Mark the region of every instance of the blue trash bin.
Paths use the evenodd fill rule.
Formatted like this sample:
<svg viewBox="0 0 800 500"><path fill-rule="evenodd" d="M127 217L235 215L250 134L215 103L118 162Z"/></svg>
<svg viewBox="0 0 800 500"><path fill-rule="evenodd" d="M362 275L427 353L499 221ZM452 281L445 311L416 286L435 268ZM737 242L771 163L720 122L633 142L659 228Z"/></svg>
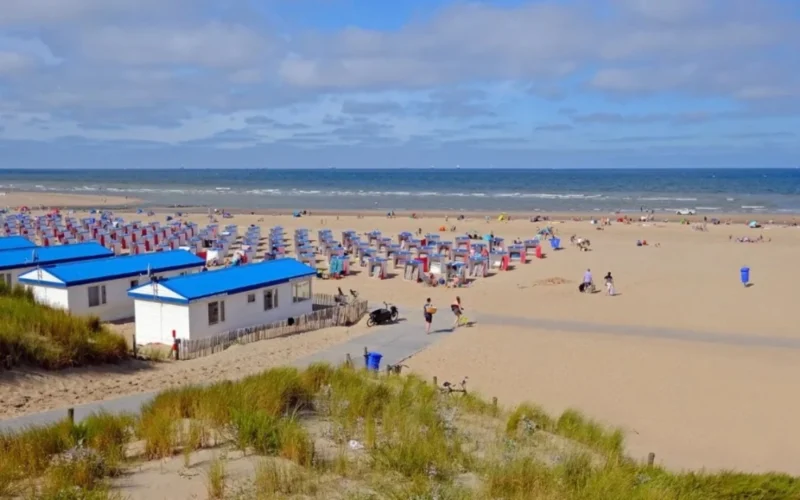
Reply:
<svg viewBox="0 0 800 500"><path fill-rule="evenodd" d="M550 240L551 248L554 250L558 250L560 247L560 238L551 238Z"/></svg>
<svg viewBox="0 0 800 500"><path fill-rule="evenodd" d="M750 268L748 267L742 267L740 270L740 278L743 285L747 285L749 282Z"/></svg>
<svg viewBox="0 0 800 500"><path fill-rule="evenodd" d="M382 358L382 354L375 352L369 352L367 355L367 369L371 371L379 371L380 367L380 363Z"/></svg>

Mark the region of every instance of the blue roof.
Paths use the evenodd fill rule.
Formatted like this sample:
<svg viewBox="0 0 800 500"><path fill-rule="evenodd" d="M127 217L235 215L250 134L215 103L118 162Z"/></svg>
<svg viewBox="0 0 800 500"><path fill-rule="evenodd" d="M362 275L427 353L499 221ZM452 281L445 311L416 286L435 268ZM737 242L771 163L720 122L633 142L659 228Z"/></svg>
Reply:
<svg viewBox="0 0 800 500"><path fill-rule="evenodd" d="M109 257L114 255L112 251L95 242L82 243L25 249L17 249L0 252L0 270L5 270L37 266L48 266L61 263Z"/></svg>
<svg viewBox="0 0 800 500"><path fill-rule="evenodd" d="M173 299L160 296L156 297L146 292L129 291L128 295L135 298L181 303L185 304L197 300L213 296L235 294L288 282L294 279L312 276L316 276L316 269L298 261L292 258L283 258L270 261L226 268L221 270L204 272L178 277L160 280L158 286L168 289L183 298Z"/></svg>
<svg viewBox="0 0 800 500"><path fill-rule="evenodd" d="M0 251L29 248L34 248L38 246L26 238L22 236L8 236L6 237L0 237Z"/></svg>
<svg viewBox="0 0 800 500"><path fill-rule="evenodd" d="M205 265L205 260L185 250L173 250L153 253L116 257L79 262L75 262L57 265L47 268L47 272L63 283L42 282L35 278L19 277L20 282L30 284L38 284L59 287L64 287L145 275L150 271L156 273L201 267Z"/></svg>

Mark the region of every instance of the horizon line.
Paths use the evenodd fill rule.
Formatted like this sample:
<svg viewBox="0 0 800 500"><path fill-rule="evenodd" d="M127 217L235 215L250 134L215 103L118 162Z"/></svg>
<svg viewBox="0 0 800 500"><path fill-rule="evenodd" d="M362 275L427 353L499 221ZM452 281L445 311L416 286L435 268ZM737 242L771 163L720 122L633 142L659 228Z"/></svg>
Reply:
<svg viewBox="0 0 800 500"><path fill-rule="evenodd" d="M347 171L382 170L447 171L470 170L517 170L540 171L569 170L573 171L588 170L628 171L647 170L664 170L668 171L691 170L799 170L800 166L712 166L668 167L659 166L645 167L494 167L459 166L437 167L384 167L380 166L372 167L240 167L152 167L148 166L134 167L117 167L100 166L96 167L9 167L0 168L0 173L12 171L88 171L103 170L126 171L130 170L173 171L187 170L198 171L230 170L273 171L292 171L296 170L313 171L330 171L334 170Z"/></svg>

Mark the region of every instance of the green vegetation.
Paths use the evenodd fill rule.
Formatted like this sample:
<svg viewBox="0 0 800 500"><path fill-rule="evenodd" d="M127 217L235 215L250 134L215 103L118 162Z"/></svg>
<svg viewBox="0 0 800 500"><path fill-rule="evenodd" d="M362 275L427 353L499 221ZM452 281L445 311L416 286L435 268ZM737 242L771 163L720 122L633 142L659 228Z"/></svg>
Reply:
<svg viewBox="0 0 800 500"><path fill-rule="evenodd" d="M127 357L127 345L123 338L104 327L96 317L83 317L73 316L65 311L48 307L35 302L30 290L18 285L11 288L0 282L0 362L5 362L6 356L11 356L13 363L23 363L48 369L60 369L68 367L103 363L116 362Z"/></svg>
<svg viewBox="0 0 800 500"><path fill-rule="evenodd" d="M140 417L95 415L76 426L66 422L0 437L0 497L16 495L22 498L120 498L112 477L127 469L135 473L137 461L157 459L181 461L186 468L203 467L209 498L400 499L477 500L571 499L586 500L632 499L637 500L771 500L800 498L800 479L782 474L674 473L634 461L624 455L622 432L604 427L571 409L554 419L534 405L523 405L507 413L471 394L445 394L417 377L387 376L318 364L303 371L281 367L235 382L224 382L204 387L189 387L163 392L143 408ZM238 460L256 460L247 484L237 484L228 472L235 454ZM202 462L191 458L206 449L215 456ZM57 491L68 492L73 496L55 496Z"/></svg>

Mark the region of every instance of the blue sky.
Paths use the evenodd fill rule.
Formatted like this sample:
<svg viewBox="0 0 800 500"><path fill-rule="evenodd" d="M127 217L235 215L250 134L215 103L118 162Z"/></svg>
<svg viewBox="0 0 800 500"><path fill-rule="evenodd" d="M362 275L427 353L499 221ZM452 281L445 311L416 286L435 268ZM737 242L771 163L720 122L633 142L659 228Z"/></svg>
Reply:
<svg viewBox="0 0 800 500"><path fill-rule="evenodd" d="M438 0L368 1L362 0L4 0L0 23L0 168L52 167L397 167L401 166L604 167L792 167L800 165L800 19L800 2L791 0L580 0L466 2Z"/></svg>

